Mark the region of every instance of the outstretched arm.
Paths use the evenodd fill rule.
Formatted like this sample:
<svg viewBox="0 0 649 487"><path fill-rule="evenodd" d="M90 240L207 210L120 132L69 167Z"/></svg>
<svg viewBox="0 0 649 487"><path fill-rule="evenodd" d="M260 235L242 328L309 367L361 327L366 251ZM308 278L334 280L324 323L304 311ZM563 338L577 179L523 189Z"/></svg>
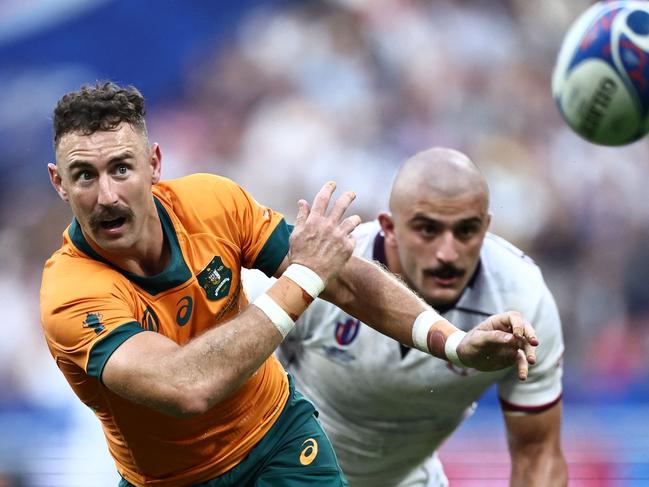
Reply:
<svg viewBox="0 0 649 487"><path fill-rule="evenodd" d="M532 327L516 312L501 313L493 316L472 330L449 350L447 338L459 330L439 315L397 278L374 263L352 256L335 279L331 281L321 296L382 333L395 339L408 346L414 346L442 359L454 359L447 354L453 351L464 365L481 370L496 370L517 363L520 377L523 381L527 376L528 363L536 361L533 347L538 344Z"/></svg>
<svg viewBox="0 0 649 487"><path fill-rule="evenodd" d="M562 409L562 404L559 402L551 408L543 412L532 414L524 414L508 412L504 412L505 421L512 466L510 487L519 487L566 486L568 477L566 462L561 449L560 440L560 428Z"/></svg>

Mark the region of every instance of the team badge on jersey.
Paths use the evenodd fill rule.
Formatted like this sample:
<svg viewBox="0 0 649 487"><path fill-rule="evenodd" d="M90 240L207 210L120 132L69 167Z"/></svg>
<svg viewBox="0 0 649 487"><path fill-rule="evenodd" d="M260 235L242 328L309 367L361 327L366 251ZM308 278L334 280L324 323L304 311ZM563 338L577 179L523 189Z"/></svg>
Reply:
<svg viewBox="0 0 649 487"><path fill-rule="evenodd" d="M105 326L101 323L102 317L102 313L87 313L87 317L83 322L83 328L92 328L96 334L99 334L105 330Z"/></svg>
<svg viewBox="0 0 649 487"><path fill-rule="evenodd" d="M341 345L348 345L355 339L358 334L361 325L359 320L350 318L343 322L339 322L336 324L335 335L336 342Z"/></svg>
<svg viewBox="0 0 649 487"><path fill-rule="evenodd" d="M224 265L220 256L215 256L209 264L197 276L198 283L205 291L208 299L212 301L218 300L229 294L232 278L232 270Z"/></svg>

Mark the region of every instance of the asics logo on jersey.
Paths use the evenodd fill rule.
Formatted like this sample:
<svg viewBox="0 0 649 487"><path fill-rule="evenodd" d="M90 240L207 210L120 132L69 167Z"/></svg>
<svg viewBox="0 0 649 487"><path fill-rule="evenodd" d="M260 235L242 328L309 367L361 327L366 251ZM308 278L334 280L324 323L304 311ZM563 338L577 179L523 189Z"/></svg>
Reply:
<svg viewBox="0 0 649 487"><path fill-rule="evenodd" d="M193 299L189 296L185 296L178 301L177 305L181 305L178 310L176 316L176 321L179 326L183 326L187 324L191 316L193 307Z"/></svg>
<svg viewBox="0 0 649 487"><path fill-rule="evenodd" d="M230 288L232 281L232 273L231 269L225 266L220 256L215 256L210 262L197 276L198 283L204 290L208 299L212 301L218 300L229 294Z"/></svg>
<svg viewBox="0 0 649 487"><path fill-rule="evenodd" d="M159 320L154 310L149 306L147 306L143 314L142 322L142 326L145 330L157 332L159 331Z"/></svg>
<svg viewBox="0 0 649 487"><path fill-rule="evenodd" d="M100 313L87 313L87 317L83 322L83 328L92 328L96 334L99 334L106 329L102 323L101 324L102 314Z"/></svg>
<svg viewBox="0 0 649 487"><path fill-rule="evenodd" d="M313 462L317 455L318 451L318 444L315 439L309 438L302 443L303 449L301 452L299 459L301 464L305 466L309 465Z"/></svg>

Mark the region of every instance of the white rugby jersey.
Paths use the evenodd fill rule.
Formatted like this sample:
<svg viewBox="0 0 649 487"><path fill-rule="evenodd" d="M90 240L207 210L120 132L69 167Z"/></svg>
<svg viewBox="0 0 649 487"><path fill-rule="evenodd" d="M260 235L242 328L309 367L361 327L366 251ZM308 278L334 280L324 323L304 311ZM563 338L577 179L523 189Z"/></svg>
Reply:
<svg viewBox="0 0 649 487"><path fill-rule="evenodd" d="M342 468L352 487L367 486L375 487L403 485L439 486L446 485L445 477L434 452L440 445L474 409L474 403L491 384L496 383L503 408L531 412L546 409L558 402L561 396L563 340L557 308L537 266L517 248L493 234L486 235L476 273L456 305L443 315L463 331L471 329L490 315L509 310L518 310L534 326L540 343L536 351L537 363L530 367L528 381L518 381L516 367L494 372L479 372L473 369L458 369L446 362L414 349L406 349L392 339L383 335L324 300L317 299L302 316L279 350L280 359L295 379L296 388L315 403L326 432L332 441ZM375 221L360 225L354 232L357 240L355 255L385 263L383 239L379 223ZM254 294L261 288L248 276L245 287Z"/></svg>

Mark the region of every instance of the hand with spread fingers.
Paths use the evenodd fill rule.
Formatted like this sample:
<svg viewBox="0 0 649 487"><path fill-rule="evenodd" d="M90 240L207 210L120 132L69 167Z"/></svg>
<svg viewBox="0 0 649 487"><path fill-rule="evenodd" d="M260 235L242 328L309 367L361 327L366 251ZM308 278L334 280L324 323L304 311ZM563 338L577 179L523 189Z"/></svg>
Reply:
<svg viewBox="0 0 649 487"><path fill-rule="evenodd" d="M347 191L335 200L328 215L327 211L337 184L330 181L325 184L316 195L311 208L305 200L299 200L298 205L299 209L294 228L290 240L290 251L289 258L290 262L304 265L318 274L325 283L337 275L351 256L355 245L355 240L350 233L360 224L361 220L357 214L344 218L344 214L356 196L353 192Z"/></svg>
<svg viewBox="0 0 649 487"><path fill-rule="evenodd" d="M534 329L523 317L519 312L509 311L491 316L467 333L458 347L458 355L461 361L468 367L483 371L490 371L502 369L515 363L518 369L518 378L523 381L527 379L529 365L536 362L535 348L539 343L536 337Z"/></svg>

